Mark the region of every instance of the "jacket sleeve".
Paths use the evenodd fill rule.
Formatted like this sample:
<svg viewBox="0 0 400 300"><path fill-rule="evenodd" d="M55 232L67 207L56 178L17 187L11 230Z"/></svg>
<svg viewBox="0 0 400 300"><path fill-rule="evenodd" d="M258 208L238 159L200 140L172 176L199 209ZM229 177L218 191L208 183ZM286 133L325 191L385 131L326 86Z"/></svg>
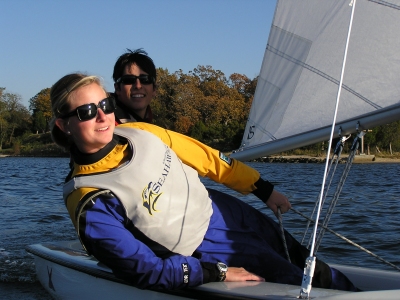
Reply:
<svg viewBox="0 0 400 300"><path fill-rule="evenodd" d="M127 123L119 126L128 126L139 129L145 130L152 133L157 136L176 153L183 163L195 169L201 176L205 176L216 182L221 183L234 190L243 194L247 194L257 189L255 184L260 178L260 174L254 169L239 161L227 157L222 153L192 138L151 124L137 122L133 123Z"/></svg>
<svg viewBox="0 0 400 300"><path fill-rule="evenodd" d="M131 232L123 225L127 222L123 208L119 201L115 198L103 198L101 195L96 201L94 205L87 210L84 215L84 236L80 236L88 251L92 254L101 262L108 266L113 272L115 276L141 289L176 289L196 286L203 283L203 273L201 264L199 260L193 257L188 257L176 254L164 259L157 257L151 249L135 238Z"/></svg>

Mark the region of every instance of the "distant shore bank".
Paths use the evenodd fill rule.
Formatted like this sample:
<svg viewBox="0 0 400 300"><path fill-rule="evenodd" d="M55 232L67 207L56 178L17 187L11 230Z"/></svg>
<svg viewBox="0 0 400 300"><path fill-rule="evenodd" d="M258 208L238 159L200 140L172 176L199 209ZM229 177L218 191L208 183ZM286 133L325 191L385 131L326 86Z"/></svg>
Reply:
<svg viewBox="0 0 400 300"><path fill-rule="evenodd" d="M272 156L264 157L252 160L250 161L253 162L278 163L325 163L326 158L321 156L321 157L302 155L290 155L286 156ZM354 159L353 163L357 164L364 163L400 163L400 158L381 157L373 155L356 155ZM346 163L348 155L344 155L340 158L339 163ZM29 157L27 156L22 156L6 155L0 154L0 158L9 157ZM44 155L42 156L37 156L37 157L55 157L57 156L51 155L48 156ZM36 157L36 156L29 156L30 157Z"/></svg>
<svg viewBox="0 0 400 300"><path fill-rule="evenodd" d="M39 158L39 157L41 158L46 157L50 158L65 157L70 157L66 155L6 155L0 154L0 158L15 157L35 157Z"/></svg>
<svg viewBox="0 0 400 300"><path fill-rule="evenodd" d="M291 155L289 156L271 156L259 158L251 161L257 162L276 163L323 163L326 161L326 157L319 157L303 155ZM400 158L395 158L381 157L373 155L356 155L354 158L353 163L357 164L364 163L400 163ZM344 155L340 158L339 163L346 163L348 155Z"/></svg>

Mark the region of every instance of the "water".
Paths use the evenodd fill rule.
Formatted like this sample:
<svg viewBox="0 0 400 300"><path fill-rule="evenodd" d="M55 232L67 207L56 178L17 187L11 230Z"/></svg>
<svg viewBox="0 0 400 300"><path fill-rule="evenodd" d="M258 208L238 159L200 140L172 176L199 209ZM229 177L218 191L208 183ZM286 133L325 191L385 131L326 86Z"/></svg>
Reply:
<svg viewBox="0 0 400 300"><path fill-rule="evenodd" d="M63 180L68 171L68 158L0 158L0 282L0 299L51 299L36 279L33 258L25 249L26 245L42 242L68 240L77 238L61 197ZM329 227L400 267L400 215L400 188L398 176L400 172L400 164L376 164L353 164ZM309 216L320 189L324 164L282 164L248 163L261 173L264 179L268 179L275 184L276 189L288 195L294 208ZM348 244L327 232L317 255L324 261L377 268L392 269L374 258ZM293 212L289 212L283 216L284 227L298 239L301 239L306 223L304 219ZM272 214L261 201L251 195L245 197L209 180L203 179L206 185L234 195L272 216ZM342 170L344 165L339 165L338 169Z"/></svg>

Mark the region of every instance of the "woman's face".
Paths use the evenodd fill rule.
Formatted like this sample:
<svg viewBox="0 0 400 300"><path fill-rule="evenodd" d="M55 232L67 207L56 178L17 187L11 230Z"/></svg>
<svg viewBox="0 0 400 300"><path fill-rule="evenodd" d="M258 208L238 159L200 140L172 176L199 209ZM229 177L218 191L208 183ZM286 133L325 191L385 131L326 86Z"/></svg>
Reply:
<svg viewBox="0 0 400 300"><path fill-rule="evenodd" d="M94 153L101 149L112 140L115 126L115 118L114 113L106 114L98 107L96 117L86 121L80 121L76 115L64 120L60 119L57 119L56 123L65 133L70 134L75 144L82 153ZM71 93L70 98L71 107L70 111L74 110L81 105L93 103L97 105L102 100L107 97L105 92L96 82L89 85L81 87Z"/></svg>

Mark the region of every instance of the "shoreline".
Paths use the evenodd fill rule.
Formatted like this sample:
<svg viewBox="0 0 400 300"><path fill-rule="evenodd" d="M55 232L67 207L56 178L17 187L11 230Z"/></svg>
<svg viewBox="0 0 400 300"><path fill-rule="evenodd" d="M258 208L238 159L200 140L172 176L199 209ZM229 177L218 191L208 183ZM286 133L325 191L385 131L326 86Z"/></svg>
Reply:
<svg viewBox="0 0 400 300"><path fill-rule="evenodd" d="M251 160L251 162L279 163L325 163L326 159L326 156L316 157L317 156L299 155L289 155L287 156L272 156L264 157L257 159ZM400 158L377 157L374 155L355 155L353 162L354 164L377 163L400 163ZM338 162L342 164L347 162L348 155L342 155Z"/></svg>
<svg viewBox="0 0 400 300"><path fill-rule="evenodd" d="M269 156L251 160L248 162L280 163L325 163L327 157L308 156L310 155L284 155L282 156ZM400 158L381 157L373 155L355 155L353 162L354 164L377 163L400 163ZM46 157L50 158L59 157L65 157L63 156L56 156L52 155L46 156L40 156L8 155L0 154L0 158L13 157ZM342 155L339 161L340 164L346 163L348 155Z"/></svg>

